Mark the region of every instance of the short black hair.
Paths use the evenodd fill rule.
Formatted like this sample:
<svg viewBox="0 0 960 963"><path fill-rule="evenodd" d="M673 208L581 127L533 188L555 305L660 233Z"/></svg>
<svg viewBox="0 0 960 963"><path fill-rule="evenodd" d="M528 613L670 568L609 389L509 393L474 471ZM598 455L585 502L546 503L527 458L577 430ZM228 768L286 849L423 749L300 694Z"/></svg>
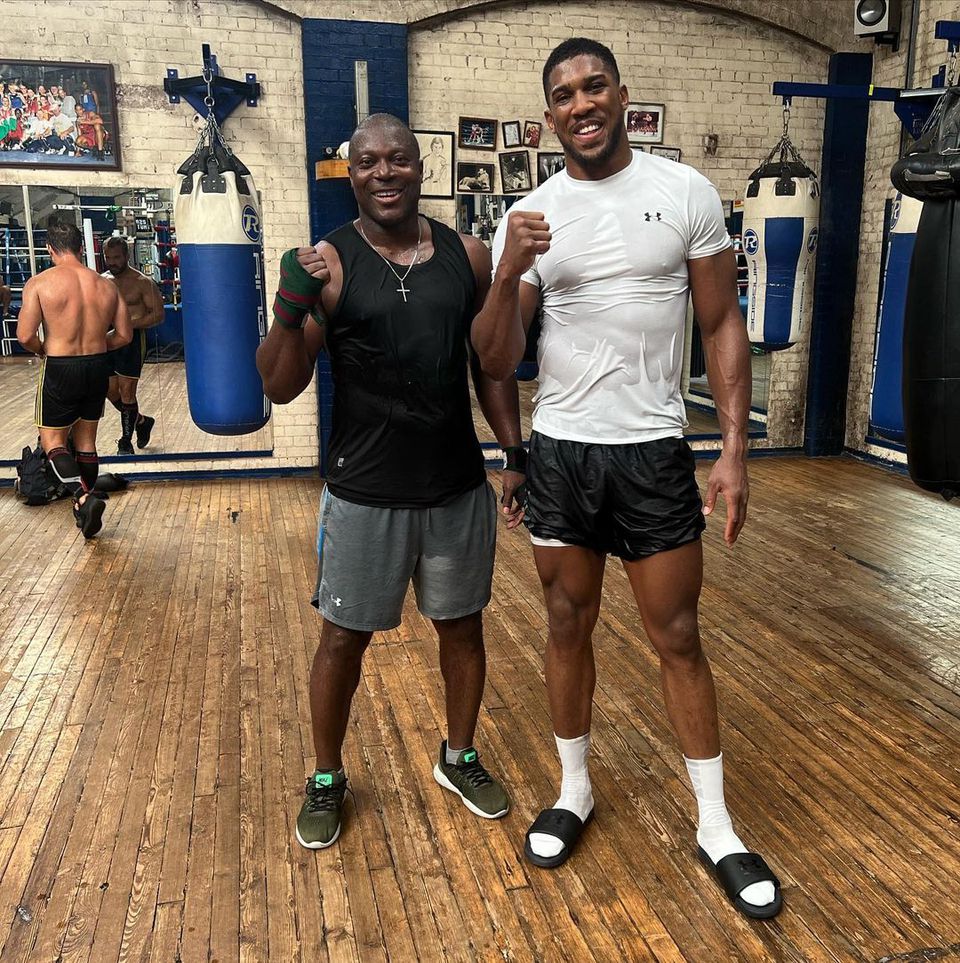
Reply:
<svg viewBox="0 0 960 963"><path fill-rule="evenodd" d="M597 41L581 37L575 37L561 42L550 54L544 66L542 79L544 92L547 103L549 104L549 78L553 71L559 64L579 56L593 56L602 62L606 68L610 70L616 83L620 84L620 74L616 60L611 50L603 44Z"/></svg>
<svg viewBox="0 0 960 963"><path fill-rule="evenodd" d="M126 237L119 235L111 235L103 242L103 251L115 247L122 247L125 253L129 256L129 245Z"/></svg>
<svg viewBox="0 0 960 963"><path fill-rule="evenodd" d="M387 113L378 113L370 115L361 122L354 131L349 143L349 153L351 162L361 140L369 133L382 132L392 135L410 151L414 160L418 160L420 156L419 143L407 124L395 116Z"/></svg>
<svg viewBox="0 0 960 963"><path fill-rule="evenodd" d="M69 252L80 256L82 249L82 236L80 231L74 223L62 220L56 216L52 216L48 222L47 231L47 243L56 253L64 253Z"/></svg>

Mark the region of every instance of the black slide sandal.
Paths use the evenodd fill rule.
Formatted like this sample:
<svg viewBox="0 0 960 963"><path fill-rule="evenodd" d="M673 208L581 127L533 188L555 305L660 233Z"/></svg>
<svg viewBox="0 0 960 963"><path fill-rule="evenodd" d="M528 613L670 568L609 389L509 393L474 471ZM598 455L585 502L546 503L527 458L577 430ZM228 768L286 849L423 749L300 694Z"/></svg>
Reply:
<svg viewBox="0 0 960 963"><path fill-rule="evenodd" d="M524 855L532 863L541 868L556 868L566 861L572 853L584 829L593 817L593 809L583 821L571 811L564 809L548 809L541 812L528 830L525 838ZM560 852L552 857L539 856L531 849L530 838L531 833L541 833L559 839L564 845Z"/></svg>
<svg viewBox="0 0 960 963"><path fill-rule="evenodd" d="M761 855L754 853L739 853L728 855L715 865L702 847L698 847L698 856L704 865L717 880L736 909L746 916L753 919L773 919L781 910L783 905L780 881L769 868ZM774 900L767 905L759 906L747 902L738 895L747 887L758 882L772 882L775 890Z"/></svg>

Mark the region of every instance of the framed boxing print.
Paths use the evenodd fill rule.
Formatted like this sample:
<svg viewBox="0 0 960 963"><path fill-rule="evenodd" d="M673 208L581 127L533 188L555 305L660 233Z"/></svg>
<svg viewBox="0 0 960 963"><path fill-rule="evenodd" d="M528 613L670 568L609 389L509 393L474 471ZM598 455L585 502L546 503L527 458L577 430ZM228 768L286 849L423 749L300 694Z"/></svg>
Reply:
<svg viewBox="0 0 960 963"><path fill-rule="evenodd" d="M449 199L454 198L454 132L424 130L414 130L413 132L418 142L423 170L421 181L421 197Z"/></svg>
<svg viewBox="0 0 960 963"><path fill-rule="evenodd" d="M492 192L494 183L494 165L485 163L457 162L457 193L479 193L484 194Z"/></svg>
<svg viewBox="0 0 960 963"><path fill-rule="evenodd" d="M663 140L664 118L664 104L655 104L629 103L625 115L625 122L629 144L661 144Z"/></svg>
<svg viewBox="0 0 960 963"><path fill-rule="evenodd" d="M527 150L499 153L502 189L504 194L521 193L531 190L532 186L529 153Z"/></svg>
<svg viewBox="0 0 960 963"><path fill-rule="evenodd" d="M503 144L504 148L516 148L520 147L521 142L520 123L518 119L514 121L502 121L502 128Z"/></svg>
<svg viewBox="0 0 960 963"><path fill-rule="evenodd" d="M487 119L467 117L460 117L458 123L458 148L462 149L494 151L496 149L498 120L494 119Z"/></svg>
<svg viewBox="0 0 960 963"><path fill-rule="evenodd" d="M0 167L51 169L116 170L121 169L120 134L113 66L109 64L54 62L0 59Z"/></svg>
<svg viewBox="0 0 960 963"><path fill-rule="evenodd" d="M649 153L656 156L661 156L680 163L681 155L681 149L676 147L670 147L655 145L651 145L649 149Z"/></svg>
<svg viewBox="0 0 960 963"><path fill-rule="evenodd" d="M532 121L526 121L524 126L523 145L535 149L539 148L541 136L542 127L541 123Z"/></svg>

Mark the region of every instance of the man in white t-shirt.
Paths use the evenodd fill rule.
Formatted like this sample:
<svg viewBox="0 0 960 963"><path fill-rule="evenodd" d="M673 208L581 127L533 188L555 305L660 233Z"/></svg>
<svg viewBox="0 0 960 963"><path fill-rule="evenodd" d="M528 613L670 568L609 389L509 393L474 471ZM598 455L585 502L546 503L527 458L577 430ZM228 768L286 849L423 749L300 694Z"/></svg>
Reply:
<svg viewBox="0 0 960 963"><path fill-rule="evenodd" d="M760 856L750 853L735 832L725 805L715 690L698 632L698 604L702 580L701 533L720 493L728 506L724 540L732 546L745 520L748 491L745 457L751 381L747 335L737 299L735 262L716 190L704 176L687 166L629 149L623 117L629 97L609 48L579 37L562 43L549 57L543 71L547 123L564 147L566 168L514 206L498 228L493 247L494 281L484 308L473 322L472 340L486 371L496 377L508 376L523 356L527 329L540 306L539 379L529 456L527 517L549 616L546 675L551 714L562 767L561 795L553 808L543 811L526 834L525 854L536 866L557 867L569 857L594 809L587 764L595 673L591 633L598 617L606 555L621 558L651 642L659 656L666 707L682 748L699 807L698 852L741 913L769 919L782 908L779 883ZM697 488L693 454L682 436L685 419L680 389L685 311L691 293L706 352L708 373L723 433L723 450L709 477L704 507Z"/></svg>

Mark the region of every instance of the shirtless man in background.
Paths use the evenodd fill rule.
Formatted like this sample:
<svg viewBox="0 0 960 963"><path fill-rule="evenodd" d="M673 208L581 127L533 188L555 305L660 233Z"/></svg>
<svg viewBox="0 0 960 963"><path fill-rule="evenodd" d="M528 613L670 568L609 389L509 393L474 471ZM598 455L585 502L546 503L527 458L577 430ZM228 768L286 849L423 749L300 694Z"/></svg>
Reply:
<svg viewBox="0 0 960 963"><path fill-rule="evenodd" d="M111 370L106 352L127 345L133 336L126 305L115 285L81 263L82 237L76 225L51 218L47 233L47 249L55 266L31 278L24 287L16 335L22 346L42 359L36 402L36 420L42 447L57 477L74 497L74 515L85 538L91 538L101 529L104 502L92 492L98 474L97 427L103 412ZM66 447L71 430L75 454ZM44 338L38 337L42 326Z"/></svg>
<svg viewBox="0 0 960 963"><path fill-rule="evenodd" d="M161 323L164 318L164 305L158 287L145 275L129 265L129 249L127 239L113 235L104 242L103 249L104 261L108 269L103 276L114 281L127 307L134 338L128 345L110 353L112 368L107 398L120 413L122 434L118 442L118 455L134 455L133 435L136 430L137 447L143 450L147 445L156 419L139 413L137 388L146 354L146 329Z"/></svg>

